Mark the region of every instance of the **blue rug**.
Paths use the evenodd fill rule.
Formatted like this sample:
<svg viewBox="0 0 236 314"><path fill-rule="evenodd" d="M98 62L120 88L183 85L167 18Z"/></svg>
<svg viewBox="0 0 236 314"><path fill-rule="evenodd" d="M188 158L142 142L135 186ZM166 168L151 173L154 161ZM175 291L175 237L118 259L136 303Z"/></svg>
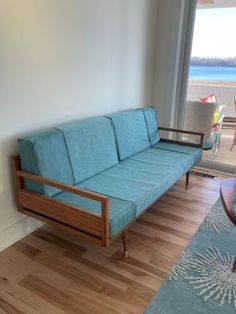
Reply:
<svg viewBox="0 0 236 314"><path fill-rule="evenodd" d="M146 314L204 314L227 314L236 313L236 272L232 272L234 262L236 255L236 226L232 224L225 213L220 198L210 211L198 230L187 247L172 268L166 280L159 291L153 298L144 312Z"/></svg>

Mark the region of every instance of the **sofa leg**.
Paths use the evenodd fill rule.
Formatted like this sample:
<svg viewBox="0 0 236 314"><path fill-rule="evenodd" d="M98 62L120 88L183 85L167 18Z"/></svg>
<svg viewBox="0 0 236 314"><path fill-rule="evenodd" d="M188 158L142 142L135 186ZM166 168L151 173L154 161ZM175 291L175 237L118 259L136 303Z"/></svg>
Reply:
<svg viewBox="0 0 236 314"><path fill-rule="evenodd" d="M190 169L186 174L186 189L188 189L189 185Z"/></svg>
<svg viewBox="0 0 236 314"><path fill-rule="evenodd" d="M128 229L126 229L122 234L123 245L124 251L124 257L126 257L127 259L128 255L127 243L128 235Z"/></svg>

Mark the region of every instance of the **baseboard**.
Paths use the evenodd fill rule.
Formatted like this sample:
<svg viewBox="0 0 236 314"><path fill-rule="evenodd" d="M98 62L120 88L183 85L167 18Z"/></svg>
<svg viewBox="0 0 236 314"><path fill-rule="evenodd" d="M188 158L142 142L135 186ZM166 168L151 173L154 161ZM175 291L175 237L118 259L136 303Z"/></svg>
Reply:
<svg viewBox="0 0 236 314"><path fill-rule="evenodd" d="M0 230L0 252L8 247L17 241L21 239L35 230L45 224L35 219L28 217L26 217L21 220L7 227L2 230Z"/></svg>

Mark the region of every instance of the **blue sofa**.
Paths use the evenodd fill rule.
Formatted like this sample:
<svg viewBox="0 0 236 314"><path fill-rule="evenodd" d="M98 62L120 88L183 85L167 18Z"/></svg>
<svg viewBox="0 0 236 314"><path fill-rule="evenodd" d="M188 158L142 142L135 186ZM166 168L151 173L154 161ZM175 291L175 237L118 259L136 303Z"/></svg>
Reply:
<svg viewBox="0 0 236 314"><path fill-rule="evenodd" d="M188 144L173 140L166 140L160 139L160 130L175 132L181 131L158 127L155 108L145 107L137 109L70 123L32 134L18 139L20 157L13 157L13 168L18 210L29 215L85 238L103 246L107 246L122 233L124 248L127 255L127 234L128 226L178 180L182 176L186 174L188 186L189 170L200 161L202 153L203 133L189 132L199 136L199 144Z"/></svg>

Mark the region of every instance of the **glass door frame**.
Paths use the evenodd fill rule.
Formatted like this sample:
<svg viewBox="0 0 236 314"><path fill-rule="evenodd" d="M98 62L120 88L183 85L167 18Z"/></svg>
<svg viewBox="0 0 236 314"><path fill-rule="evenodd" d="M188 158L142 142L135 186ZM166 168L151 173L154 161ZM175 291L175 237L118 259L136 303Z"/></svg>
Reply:
<svg viewBox="0 0 236 314"><path fill-rule="evenodd" d="M190 65L193 36L195 22L195 18L197 7L197 0L192 1L184 1L184 4L182 12L182 21L180 29L181 34L180 39L180 49L177 72L175 88L175 98L172 114L175 118L173 122L173 126L182 129L184 124L184 120L186 104ZM200 162L199 166L205 168L225 172L236 175L236 167L231 165L218 162L210 161L204 161Z"/></svg>

